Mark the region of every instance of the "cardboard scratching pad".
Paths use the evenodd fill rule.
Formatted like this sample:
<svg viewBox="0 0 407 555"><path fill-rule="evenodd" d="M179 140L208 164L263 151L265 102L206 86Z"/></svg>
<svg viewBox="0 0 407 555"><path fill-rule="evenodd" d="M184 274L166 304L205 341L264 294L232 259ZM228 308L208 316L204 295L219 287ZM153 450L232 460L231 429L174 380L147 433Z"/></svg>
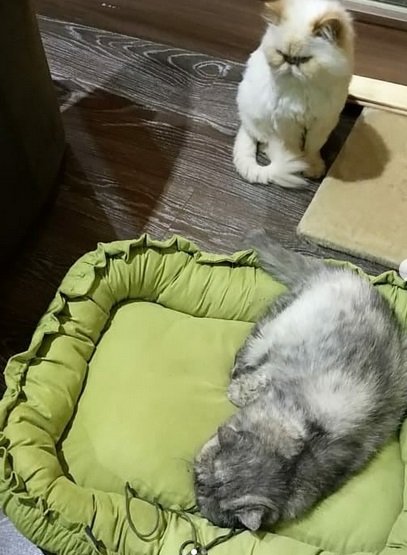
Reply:
<svg viewBox="0 0 407 555"><path fill-rule="evenodd" d="M299 234L321 245L352 254L396 268L403 259L407 258L407 117L373 108L364 108L345 144L304 215L297 229Z"/></svg>

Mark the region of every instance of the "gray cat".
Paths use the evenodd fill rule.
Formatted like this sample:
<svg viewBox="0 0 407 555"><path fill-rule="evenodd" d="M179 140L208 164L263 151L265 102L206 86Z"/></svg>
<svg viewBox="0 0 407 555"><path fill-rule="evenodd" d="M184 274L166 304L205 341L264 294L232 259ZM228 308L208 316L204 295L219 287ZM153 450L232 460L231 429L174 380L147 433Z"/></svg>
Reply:
<svg viewBox="0 0 407 555"><path fill-rule="evenodd" d="M255 530L271 526L279 521L298 517L334 491L364 466L399 427L407 405L407 340L387 303L368 281L349 270L327 265L321 261L286 250L272 242L263 231L252 237L263 268L288 287L288 292L278 299L255 326L237 356L228 393L229 399L241 409L226 422L206 444L196 459L194 468L196 497L201 514L218 526Z"/></svg>

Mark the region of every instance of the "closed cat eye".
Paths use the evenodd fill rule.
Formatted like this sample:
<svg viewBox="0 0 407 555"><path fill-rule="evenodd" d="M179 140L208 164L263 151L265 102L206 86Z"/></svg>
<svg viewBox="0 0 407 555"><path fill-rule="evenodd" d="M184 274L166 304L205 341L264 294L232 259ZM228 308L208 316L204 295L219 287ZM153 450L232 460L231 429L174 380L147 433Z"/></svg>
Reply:
<svg viewBox="0 0 407 555"><path fill-rule="evenodd" d="M285 61L291 65L300 65L309 61L312 57L313 56L291 56L277 49L277 53L281 55Z"/></svg>

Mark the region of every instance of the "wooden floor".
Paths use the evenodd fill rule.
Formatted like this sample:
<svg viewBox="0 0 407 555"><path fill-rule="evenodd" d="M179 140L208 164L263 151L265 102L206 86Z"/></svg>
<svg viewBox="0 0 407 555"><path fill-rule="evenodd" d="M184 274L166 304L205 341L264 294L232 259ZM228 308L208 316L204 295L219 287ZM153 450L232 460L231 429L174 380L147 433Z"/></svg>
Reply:
<svg viewBox="0 0 407 555"><path fill-rule="evenodd" d="M9 356L27 346L36 323L46 308L67 269L83 253L94 248L98 242L132 238L146 231L161 239L177 232L197 242L201 248L221 252L237 250L245 233L255 227L266 226L285 244L307 252L335 256L332 252L307 245L296 237L295 228L311 199L317 184L304 191L290 191L271 186L256 186L245 183L236 174L230 159L236 124L235 96L242 69L240 62L256 42L261 26L258 16L244 0L224 0L234 14L240 11L239 19L257 26L257 31L244 35L246 25L234 26L222 21L225 34L204 42L202 33L208 23L209 1L200 3L202 10L195 29L180 32L181 47L164 46L176 40L171 24L182 26L183 14L169 14L167 27L161 19L153 26L151 10L159 12L159 1L123 0L118 7L103 1L92 11L90 0L38 0L39 21L66 128L68 147L65 172L54 198L7 271L0 275L0 367L4 366ZM324 152L329 161L334 158L356 117L355 110L348 109ZM368 271L379 273L384 268L357 260ZM192 0L185 0L185 10L193 4ZM149 33L154 41L143 38Z"/></svg>
<svg viewBox="0 0 407 555"><path fill-rule="evenodd" d="M147 39L240 62L244 62L249 52L255 47L264 28L264 24L261 15L265 0L171 0L82 0L35 0L38 12L45 16L72 21L130 36ZM356 74L407 85L407 31L356 21Z"/></svg>

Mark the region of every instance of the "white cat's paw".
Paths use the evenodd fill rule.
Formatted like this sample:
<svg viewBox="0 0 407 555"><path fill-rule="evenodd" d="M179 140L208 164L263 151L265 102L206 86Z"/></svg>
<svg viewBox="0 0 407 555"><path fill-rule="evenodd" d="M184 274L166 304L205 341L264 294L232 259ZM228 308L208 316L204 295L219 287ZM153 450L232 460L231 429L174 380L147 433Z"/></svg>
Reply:
<svg viewBox="0 0 407 555"><path fill-rule="evenodd" d="M325 163L322 158L318 155L318 156L307 159L307 167L304 171L304 175L309 178L313 179L317 179L321 177L325 172L326 168Z"/></svg>

